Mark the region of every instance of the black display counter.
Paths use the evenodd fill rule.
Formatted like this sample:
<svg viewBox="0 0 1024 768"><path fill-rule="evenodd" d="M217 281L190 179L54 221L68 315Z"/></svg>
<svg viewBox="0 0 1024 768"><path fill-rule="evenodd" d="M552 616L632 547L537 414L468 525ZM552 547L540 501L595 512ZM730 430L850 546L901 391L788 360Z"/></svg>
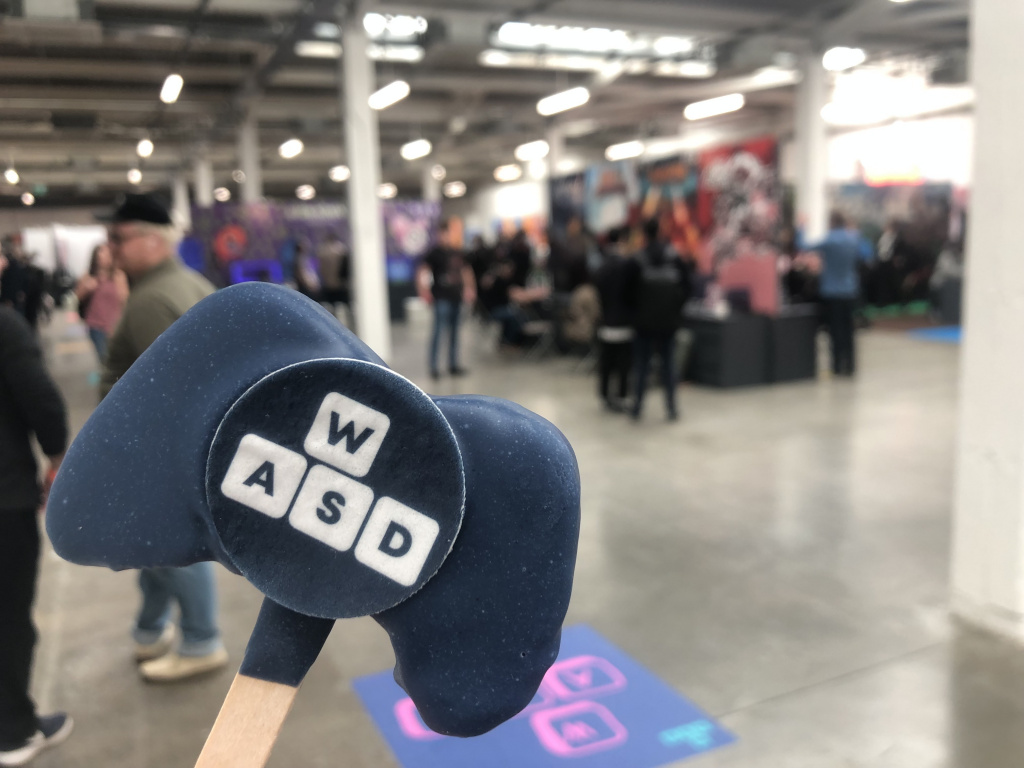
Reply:
<svg viewBox="0 0 1024 768"><path fill-rule="evenodd" d="M405 322L407 319L405 300L417 295L414 282L388 282L388 289L390 320L393 322Z"/></svg>
<svg viewBox="0 0 1024 768"><path fill-rule="evenodd" d="M778 317L735 313L721 319L702 309L686 309L685 325L694 335L686 377L694 383L723 388L753 386L815 378L817 373L817 333L819 321L817 307L813 305L786 307Z"/></svg>
<svg viewBox="0 0 1024 768"><path fill-rule="evenodd" d="M819 306L807 304L785 307L778 316L769 320L769 382L776 383L812 379L817 377L817 336L820 320Z"/></svg>

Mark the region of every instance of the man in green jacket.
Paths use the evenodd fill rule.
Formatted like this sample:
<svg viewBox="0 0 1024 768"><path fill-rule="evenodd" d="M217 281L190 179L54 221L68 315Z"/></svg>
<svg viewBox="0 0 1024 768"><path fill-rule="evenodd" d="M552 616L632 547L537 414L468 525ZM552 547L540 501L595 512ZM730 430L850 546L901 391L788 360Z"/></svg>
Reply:
<svg viewBox="0 0 1024 768"><path fill-rule="evenodd" d="M130 282L130 293L121 320L111 340L101 379L101 392L104 397L126 371L160 335L197 302L215 291L206 279L183 264L176 254L178 235L166 208L153 196L129 194L111 218L109 240L115 265L124 271ZM140 573L142 604L133 633L140 673L148 681L163 682L181 680L225 666L228 659L217 624L217 602L213 564L201 563L187 567L143 569ZM180 607L181 643L175 650L176 631L170 617L173 602Z"/></svg>

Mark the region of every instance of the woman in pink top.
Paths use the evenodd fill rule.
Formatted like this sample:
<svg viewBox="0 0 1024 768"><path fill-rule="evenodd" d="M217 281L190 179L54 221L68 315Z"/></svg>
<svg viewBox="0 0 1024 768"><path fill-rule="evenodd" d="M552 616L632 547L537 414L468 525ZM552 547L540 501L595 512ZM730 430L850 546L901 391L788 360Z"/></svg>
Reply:
<svg viewBox="0 0 1024 768"><path fill-rule="evenodd" d="M129 291L127 279L124 273L114 267L109 247L106 243L96 246L93 252L89 272L80 279L74 291L79 301L79 313L88 327L90 337L96 348L101 363L106 354L107 341L119 322Z"/></svg>

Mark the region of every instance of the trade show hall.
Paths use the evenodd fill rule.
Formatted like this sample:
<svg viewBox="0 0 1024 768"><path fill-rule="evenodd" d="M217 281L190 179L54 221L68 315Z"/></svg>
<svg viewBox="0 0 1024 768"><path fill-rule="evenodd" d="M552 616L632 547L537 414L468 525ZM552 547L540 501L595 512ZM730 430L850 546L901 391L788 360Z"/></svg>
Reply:
<svg viewBox="0 0 1024 768"><path fill-rule="evenodd" d="M1024 13L1016 0L634 0L259 0L0 0L0 668L0 768L1020 768L1024 763L1024 394L1024 271L1015 212L1024 209L1023 89Z"/></svg>
<svg viewBox="0 0 1024 768"><path fill-rule="evenodd" d="M552 422L570 439L579 462L583 492L579 551L566 632L585 625L630 656L738 739L733 744L665 766L887 766L1012 766L1024 748L1019 722L1024 713L1024 661L1014 645L951 621L948 610L949 546L958 350L948 344L920 340L903 332L870 331L862 337L863 369L855 382L837 379L727 392L685 385L679 391L680 422L666 425L659 401L639 424L602 410L590 377L575 370L577 360L532 361L499 357L485 332L472 328L466 340L468 377L433 383L422 355L430 327L424 322L395 332L394 367L435 394L480 393L514 400ZM66 708L78 720L73 742L37 760L45 768L190 766L199 752L231 681L231 669L186 683L156 686L138 681L131 635L137 575L74 566L47 553L37 603L40 636L34 688L41 708ZM339 621L305 681L271 758L270 766L402 767L352 683L391 668L395 661L387 636L371 618ZM68 398L74 428L92 412L94 396L86 381L94 356L83 334L68 326L53 339L54 372ZM232 666L240 661L263 599L255 587L223 570L218 573L221 625ZM478 765L535 765L511 748ZM604 765L633 766L629 756Z"/></svg>

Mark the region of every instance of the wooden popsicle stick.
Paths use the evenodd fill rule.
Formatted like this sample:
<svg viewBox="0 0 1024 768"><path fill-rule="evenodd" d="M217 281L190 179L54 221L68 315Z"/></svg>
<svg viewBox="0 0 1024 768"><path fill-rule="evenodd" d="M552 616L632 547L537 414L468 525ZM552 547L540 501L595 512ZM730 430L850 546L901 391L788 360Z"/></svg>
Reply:
<svg viewBox="0 0 1024 768"><path fill-rule="evenodd" d="M262 768L266 765L277 738L298 691L296 687L261 680L238 673L234 680L196 764L195 768Z"/></svg>

